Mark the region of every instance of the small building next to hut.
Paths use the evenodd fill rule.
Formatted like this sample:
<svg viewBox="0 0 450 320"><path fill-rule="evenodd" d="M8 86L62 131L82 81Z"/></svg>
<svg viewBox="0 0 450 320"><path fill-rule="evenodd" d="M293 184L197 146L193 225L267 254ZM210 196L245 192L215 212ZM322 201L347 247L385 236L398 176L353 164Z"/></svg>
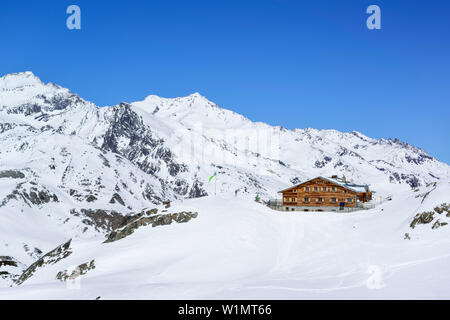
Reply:
<svg viewBox="0 0 450 320"><path fill-rule="evenodd" d="M317 177L281 191L278 192L282 194L282 211L354 211L364 208L363 204L372 200L372 193L367 185L360 185L349 182L344 177L340 178L334 176L331 178Z"/></svg>

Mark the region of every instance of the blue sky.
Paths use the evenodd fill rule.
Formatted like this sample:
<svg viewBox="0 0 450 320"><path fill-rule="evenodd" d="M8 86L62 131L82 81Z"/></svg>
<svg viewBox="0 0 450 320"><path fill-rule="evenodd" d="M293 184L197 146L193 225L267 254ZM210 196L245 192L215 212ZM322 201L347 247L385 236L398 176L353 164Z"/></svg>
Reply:
<svg viewBox="0 0 450 320"><path fill-rule="evenodd" d="M308 127L346 131L356 130L374 138L395 137L423 148L438 159L450 163L450 44L449 1L415 1L409 0L371 1L351 0L341 1L237 0L86 1L42 0L38 1L3 1L0 5L0 74L31 70L44 81L51 81L69 88L84 98L102 106L141 100L150 94L172 97L198 92L221 106L243 114L253 120L291 128ZM66 8L71 4L79 5L82 12L82 30L66 29ZM373 3L381 7L382 30L366 29L366 8Z"/></svg>

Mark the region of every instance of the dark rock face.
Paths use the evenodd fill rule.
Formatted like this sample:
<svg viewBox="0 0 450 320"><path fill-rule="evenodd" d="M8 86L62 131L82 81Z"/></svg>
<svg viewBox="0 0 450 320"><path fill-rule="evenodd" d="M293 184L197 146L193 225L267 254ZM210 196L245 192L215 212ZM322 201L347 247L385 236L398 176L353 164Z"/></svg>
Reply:
<svg viewBox="0 0 450 320"><path fill-rule="evenodd" d="M280 160L278 160L278 164L284 167L289 167L287 164Z"/></svg>
<svg viewBox="0 0 450 320"><path fill-rule="evenodd" d="M23 247L26 253L31 257L36 260L42 257L43 252L38 248L34 247L32 251L29 246L26 244L24 244Z"/></svg>
<svg viewBox="0 0 450 320"><path fill-rule="evenodd" d="M433 185L434 187L433 189L429 191L422 194L419 194L414 197L417 198L422 198L421 202L422 204L429 195L433 191L436 189L436 185L438 184L434 183ZM431 185L427 185L428 188Z"/></svg>
<svg viewBox="0 0 450 320"><path fill-rule="evenodd" d="M418 178L415 176L411 174L408 175L404 174L398 174L397 172L393 172L391 177L390 180L392 182L396 180L401 183L402 182L404 182L408 184L413 189L414 189L421 186L421 184Z"/></svg>
<svg viewBox="0 0 450 320"><path fill-rule="evenodd" d="M161 180L161 187L173 190L175 194L183 196L188 193L187 187L181 182L183 179L176 178L179 174L188 171L188 167L184 164L178 163L172 151L165 146L165 141L159 138L152 132L151 128L145 125L141 117L133 111L130 105L122 102L120 105L111 109L110 120L110 124L103 138L103 142L99 146L104 152L109 151L119 155L135 164L139 169L148 174L157 177L162 168L166 168L170 176L169 179ZM145 198L150 199L154 202L160 202L160 197L155 194L153 191L145 191Z"/></svg>
<svg viewBox="0 0 450 320"><path fill-rule="evenodd" d="M344 147L340 147L339 151L338 152L339 157L341 157L347 155L358 158L362 160L364 160L364 158L357 153ZM326 161L325 158L324 160Z"/></svg>
<svg viewBox="0 0 450 320"><path fill-rule="evenodd" d="M110 211L98 209L97 210L91 209L82 209L79 211L73 209L69 212L73 215L81 218L83 223L87 225L92 226L99 232L110 232L118 228L128 221L129 217L115 211Z"/></svg>
<svg viewBox="0 0 450 320"><path fill-rule="evenodd" d="M93 260L88 263L85 263L78 266L71 272L67 270L62 271L60 272L56 275L56 279L60 280L61 281L73 280L81 276L86 274L89 271L95 269L95 260Z"/></svg>
<svg viewBox="0 0 450 320"><path fill-rule="evenodd" d="M144 211L137 215L129 218L133 221L129 221L119 229L110 233L105 241L107 243L117 241L126 237L132 234L137 229L143 226L151 225L154 227L173 224L173 222L180 223L185 223L198 216L197 212L184 212L161 214L157 214L158 210L157 209L153 209L145 212Z"/></svg>
<svg viewBox="0 0 450 320"><path fill-rule="evenodd" d="M11 123L0 123L0 134L1 134L9 130L11 130L16 127L16 125Z"/></svg>
<svg viewBox="0 0 450 320"><path fill-rule="evenodd" d="M433 210L439 214L446 214L447 218L448 217L450 216L450 204L444 203L440 205L442 206L437 207L433 208L435 209Z"/></svg>
<svg viewBox="0 0 450 320"><path fill-rule="evenodd" d="M15 170L3 170L5 171L0 171L0 179L3 178L21 179L25 178L25 176L21 171Z"/></svg>
<svg viewBox="0 0 450 320"><path fill-rule="evenodd" d="M179 195L184 196L188 193L189 187L188 183L183 179L177 179L174 183L174 192L178 194Z"/></svg>
<svg viewBox="0 0 450 320"><path fill-rule="evenodd" d="M152 187L148 184L146 184L145 188L142 194L143 198L150 201L154 204L158 204L162 202L162 200L155 192ZM162 184L163 186L165 185L163 184Z"/></svg>
<svg viewBox="0 0 450 320"><path fill-rule="evenodd" d="M23 196L33 204L38 205L45 204L51 202L58 202L58 197L54 194L49 193L49 191L45 190L37 190L37 188L31 188L31 189L30 193L24 192L23 191Z"/></svg>
<svg viewBox="0 0 450 320"><path fill-rule="evenodd" d="M87 202L95 202L97 199L95 196L91 195L89 195L86 199Z"/></svg>
<svg viewBox="0 0 450 320"><path fill-rule="evenodd" d="M450 204L444 203L439 206L434 208L433 211L429 211L420 213L416 215L410 225L410 226L413 230L418 224L429 224L434 221L436 215L440 215L442 217L440 218L445 218L450 217ZM436 229L440 227L444 226L448 224L448 222L441 222L440 219L436 219L433 225L432 224L432 229Z"/></svg>
<svg viewBox="0 0 450 320"><path fill-rule="evenodd" d="M17 279L26 267L26 266L17 260L13 257L9 256L0 256L0 279L13 282L13 281Z"/></svg>
<svg viewBox="0 0 450 320"><path fill-rule="evenodd" d="M417 165L421 165L425 163L425 162L429 160L433 160L433 157L432 157L426 154L420 153L416 156L418 157L412 157L407 155L405 158L408 163L413 163Z"/></svg>
<svg viewBox="0 0 450 320"><path fill-rule="evenodd" d="M328 163L332 161L332 158L331 158L327 156L326 155L323 159L323 161L316 161L314 165L315 168L321 168L325 167Z"/></svg>
<svg viewBox="0 0 450 320"><path fill-rule="evenodd" d="M142 123L137 114L132 111L129 105L123 103L113 109L114 112L112 121L110 126L104 137L102 149L110 151L115 153L122 154L118 142L119 138L122 137L129 138L130 142L126 149L133 145L138 139L137 135L142 132L142 128L139 127Z"/></svg>
<svg viewBox="0 0 450 320"><path fill-rule="evenodd" d="M103 161L103 165L109 168L111 167L109 160L102 154L100 152L99 156L102 160Z"/></svg>
<svg viewBox="0 0 450 320"><path fill-rule="evenodd" d="M436 229L440 227L444 226L448 224L447 222L440 222L440 221L438 218L433 225L432 228L432 229Z"/></svg>
<svg viewBox="0 0 450 320"><path fill-rule="evenodd" d="M141 170L152 175L158 172L163 162L166 165L171 176L176 176L178 173L187 171L186 165L178 164L175 160L172 151L164 146L164 140L155 137L149 127L145 125L140 117L132 110L130 104L122 103L114 108L110 126L105 134L101 148L104 150L113 152L121 155L127 159L138 165ZM119 146L119 141L125 138L128 142L128 146Z"/></svg>
<svg viewBox="0 0 450 320"><path fill-rule="evenodd" d="M30 206L35 205L43 205L52 202L59 202L59 198L44 187L38 187L36 183L30 182L31 187L27 188L23 182L18 184L14 190L1 201L0 207L5 206L9 201L14 200L18 200L20 199L28 205Z"/></svg>
<svg viewBox="0 0 450 320"><path fill-rule="evenodd" d="M54 264L63 259L68 257L72 252L70 247L71 243L71 239L69 241L59 246L46 254L41 258L34 263L24 271L20 277L15 282L16 285L21 285L35 273L38 268L44 267L48 265Z"/></svg>
<svg viewBox="0 0 450 320"><path fill-rule="evenodd" d="M41 106L37 104L23 104L13 109L8 110L8 113L11 114L24 114L25 116L29 116L33 114L41 112L42 110Z"/></svg>
<svg viewBox="0 0 450 320"><path fill-rule="evenodd" d="M48 120L44 113L54 111L63 110L70 106L75 104L84 102L80 97L74 94L70 93L63 93L48 97L42 94L35 96L36 103L26 103L13 108L8 109L7 112L10 114L23 114L26 116L33 116L37 114L41 113L41 118L36 118L39 120Z"/></svg>
<svg viewBox="0 0 450 320"><path fill-rule="evenodd" d="M17 263L14 259L14 258L7 256L0 256L0 267L5 266L10 266L17 267Z"/></svg>
<svg viewBox="0 0 450 320"><path fill-rule="evenodd" d="M188 198L196 198L203 197L208 195L206 191L202 188L203 184L203 183L197 180L195 180L189 192Z"/></svg>
<svg viewBox="0 0 450 320"><path fill-rule="evenodd" d="M417 214L413 220L410 225L410 226L413 230L417 224L427 224L432 222L434 218L434 212L422 212L424 213Z"/></svg>
<svg viewBox="0 0 450 320"><path fill-rule="evenodd" d="M111 204L115 204L116 202L122 205L123 206L125 206L125 204L123 200L119 194L118 193L114 193L109 203Z"/></svg>
<svg viewBox="0 0 450 320"><path fill-rule="evenodd" d="M63 110L70 106L70 105L78 103L82 103L83 101L80 97L74 94L70 94L69 96L65 95L59 95L53 96L49 98L43 95L37 96L41 98L44 104L53 106L52 107L52 108L47 109L47 111L62 110Z"/></svg>
<svg viewBox="0 0 450 320"><path fill-rule="evenodd" d="M124 215L120 213L113 210L111 211L99 209L83 209L79 210L73 209L69 212L73 215L81 219L82 223L89 226L93 227L96 231L101 232L107 232L109 233L118 229L122 228L132 222L146 215L149 216L154 215L158 212L157 208L149 210L144 210L139 213L131 213Z"/></svg>

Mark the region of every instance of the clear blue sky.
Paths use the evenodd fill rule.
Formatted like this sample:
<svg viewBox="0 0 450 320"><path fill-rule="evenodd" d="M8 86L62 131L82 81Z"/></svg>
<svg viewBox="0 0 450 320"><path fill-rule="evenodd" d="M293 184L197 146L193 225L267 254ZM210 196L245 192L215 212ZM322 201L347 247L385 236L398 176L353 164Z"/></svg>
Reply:
<svg viewBox="0 0 450 320"><path fill-rule="evenodd" d="M450 1L405 0L373 1L341 0L302 1L274 0L270 1L222 0L97 1L65 0L21 1L1 1L0 8L0 74L31 70L44 81L51 81L69 88L84 98L102 106L141 100L151 93L167 97L183 96L197 91L219 105L243 114L253 120L291 128L330 128L346 131L356 130L374 138L395 137L423 148L441 161L450 162ZM66 7L71 4L80 5L82 13L82 31L71 31L66 28ZM380 5L382 13L382 30L371 31L366 28L366 8L372 4Z"/></svg>

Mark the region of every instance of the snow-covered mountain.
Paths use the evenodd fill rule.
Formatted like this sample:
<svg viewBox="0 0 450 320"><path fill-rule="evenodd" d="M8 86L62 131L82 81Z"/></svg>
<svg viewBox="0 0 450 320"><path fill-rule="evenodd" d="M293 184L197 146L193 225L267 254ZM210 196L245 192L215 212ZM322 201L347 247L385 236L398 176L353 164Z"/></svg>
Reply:
<svg viewBox="0 0 450 320"><path fill-rule="evenodd" d="M217 192L232 192L237 189L250 194L258 192L267 197L274 197L279 189L306 178L319 175L327 176L335 174L373 185L375 189L405 185L414 188L450 176L449 166L438 161L422 150L397 140L371 139L357 132L343 133L333 130L298 129L290 130L253 122L243 116L219 107L197 93L183 98L168 99L151 96L140 102L120 104L116 106L100 108L65 89L51 83L45 84L30 72L7 75L0 79L0 102L2 134L13 139L17 136L29 143L18 146L7 145L11 157L19 154L24 163L15 169L21 169L37 159L33 152L52 157L48 163L54 162L55 172L35 167L42 178L50 176L52 181L58 181L59 189L73 187L82 193L77 200L99 193L81 187L80 182L88 178L90 186L100 176L99 172L91 174L77 167L83 160L72 161L63 180L61 169L69 167L56 156L64 147L67 151L65 159L93 152L90 148L98 150L95 157L89 157L90 169L116 169L116 165L107 166L107 161L121 161L122 166L130 165L140 183L139 190L125 190L136 185L135 181L127 187L120 185L130 179L129 174L122 174L113 186L124 199L133 193L127 206L132 206L136 199L155 201L168 200L183 197L196 197L212 193L216 187L204 183L213 172L218 171ZM1 164L6 166L15 162L6 157ZM106 188L104 194L110 194L109 184L99 184ZM32 144L27 134L37 139ZM70 174L80 175L70 179ZM51 144L52 150L45 150ZM76 151L69 148L84 149Z"/></svg>
<svg viewBox="0 0 450 320"><path fill-rule="evenodd" d="M450 166L435 159L423 150L395 139L372 139L358 132L344 133L333 130L299 129L291 130L252 121L234 112L221 108L198 93L186 97L170 99L150 95L144 101L100 107L53 83L45 84L29 71L0 77L0 235L0 274L9 284L46 253L71 239L100 239L126 225L130 219L140 219L140 223L155 223L153 219L178 222L191 219L180 212L172 212L174 219L160 209L160 216L156 219L151 215L142 222L142 214L165 201L175 202L217 194L226 198L238 191L239 198L248 200L259 194L263 200L277 197L277 191L306 179L318 176L345 175L347 179L371 185L377 196L409 193L437 182L445 184L450 180ZM211 183L207 179L216 171L217 176Z"/></svg>

